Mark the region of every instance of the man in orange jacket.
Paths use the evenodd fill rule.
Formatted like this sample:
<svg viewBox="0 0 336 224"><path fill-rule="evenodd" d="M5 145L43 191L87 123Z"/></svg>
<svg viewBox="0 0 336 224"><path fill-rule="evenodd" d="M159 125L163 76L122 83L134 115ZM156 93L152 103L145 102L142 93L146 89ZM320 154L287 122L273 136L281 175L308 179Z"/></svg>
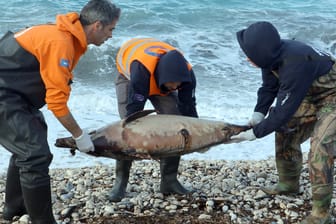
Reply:
<svg viewBox="0 0 336 224"><path fill-rule="evenodd" d="M172 114L197 117L195 93L196 83L196 79L190 64L186 60L182 54L174 47L166 43L150 38L134 38L123 45L119 50L116 61L119 74L116 81L116 88L119 112L121 119L143 109L147 100L150 100L157 112L163 114ZM186 194L192 192L182 186L177 179L178 168L180 160L180 156L161 159L160 164L161 180L160 191L164 194ZM128 181L132 160L116 160L116 179L112 190L109 196L110 200L115 202L121 200L125 195L126 188Z"/></svg>
<svg viewBox="0 0 336 224"><path fill-rule="evenodd" d="M49 24L33 26L15 34L8 32L0 41L0 143L12 154L7 173L3 218L11 221L13 217L28 213L33 224L49 224L56 223L52 210L49 166L52 160L52 156L47 141L47 127L43 115L39 109L46 104L60 122L72 135L80 151L87 152L95 149L89 136L76 122L67 105L71 89L70 85L73 78L72 71L80 58L85 52L89 43L99 46L112 36L112 32L115 27L120 15L120 10L108 0L91 0L83 8L79 14L74 12L63 15L57 15L56 24Z"/></svg>

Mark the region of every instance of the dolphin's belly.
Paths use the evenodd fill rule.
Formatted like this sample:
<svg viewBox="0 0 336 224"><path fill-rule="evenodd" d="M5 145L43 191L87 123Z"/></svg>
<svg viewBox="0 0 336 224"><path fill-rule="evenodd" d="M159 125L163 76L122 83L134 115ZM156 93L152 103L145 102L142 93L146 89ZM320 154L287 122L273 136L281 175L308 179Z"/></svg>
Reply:
<svg viewBox="0 0 336 224"><path fill-rule="evenodd" d="M178 150L186 150L188 151L197 148L201 148L219 140L220 138L220 130L225 124L221 122L205 121L200 119L194 118L171 115L157 115L155 116L149 116L141 118L129 123L125 126L122 134L123 138L127 145L135 149L140 152L151 151Z"/></svg>

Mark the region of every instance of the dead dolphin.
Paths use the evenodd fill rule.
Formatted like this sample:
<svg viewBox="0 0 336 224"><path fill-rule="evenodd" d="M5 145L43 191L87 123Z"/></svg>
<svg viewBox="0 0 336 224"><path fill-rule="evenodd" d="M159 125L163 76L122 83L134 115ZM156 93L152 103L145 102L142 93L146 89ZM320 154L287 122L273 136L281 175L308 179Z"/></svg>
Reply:
<svg viewBox="0 0 336 224"><path fill-rule="evenodd" d="M90 133L92 139L95 147L95 151L86 153L98 157L105 157L117 159L129 159L133 160L146 159L157 159L165 157L175 156L204 150L212 146L230 142L230 137L251 128L247 126L236 125L223 122L176 115L156 114L148 115L155 110L145 110L134 114L125 119L111 124ZM72 137L58 138L54 146L65 148L76 149L76 144Z"/></svg>

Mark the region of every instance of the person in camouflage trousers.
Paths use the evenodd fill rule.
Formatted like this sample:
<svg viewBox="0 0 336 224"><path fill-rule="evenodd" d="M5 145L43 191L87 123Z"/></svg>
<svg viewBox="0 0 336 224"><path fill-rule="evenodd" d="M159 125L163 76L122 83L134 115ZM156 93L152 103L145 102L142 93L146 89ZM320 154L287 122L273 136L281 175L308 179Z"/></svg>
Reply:
<svg viewBox="0 0 336 224"><path fill-rule="evenodd" d="M304 43L294 40L281 39L279 33L271 23L262 21L254 23L237 33L238 42L251 63L262 70L262 85L258 91L258 100L249 123L252 129L231 137L234 142L259 139L275 131L276 168L280 179L276 185L262 188L265 193L272 195L284 194L289 195L299 194L299 183L303 160L301 148L301 144L309 138L311 146L308 159L310 179L312 188L312 213L303 220L301 224L332 223L332 218L329 211L331 203L333 191L334 152L336 136L336 69L335 60L329 55L313 48ZM276 99L275 106L271 106Z"/></svg>

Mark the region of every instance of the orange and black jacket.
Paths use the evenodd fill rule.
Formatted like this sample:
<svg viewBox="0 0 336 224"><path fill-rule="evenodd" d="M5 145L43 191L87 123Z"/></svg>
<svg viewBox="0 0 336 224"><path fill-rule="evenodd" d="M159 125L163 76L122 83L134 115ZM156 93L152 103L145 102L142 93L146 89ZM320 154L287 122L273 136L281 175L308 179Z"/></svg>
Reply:
<svg viewBox="0 0 336 224"><path fill-rule="evenodd" d="M69 13L65 15L58 15L56 19L56 24L48 24L33 26L15 34L8 32L0 41L0 89L15 92L21 95L32 107L39 108L47 104L49 110L53 112L55 116L60 117L68 114L69 110L67 106L67 102L69 98L71 89L70 85L73 78L72 72L80 57L87 50L87 43L85 34L77 13Z"/></svg>
<svg viewBox="0 0 336 224"><path fill-rule="evenodd" d="M165 88L163 84L167 82L180 82L182 83L178 91L178 106L181 114L185 116L198 117L196 106L195 90L196 84L196 79L190 64L186 60L181 53L174 47L166 43L150 38L134 38L122 45L118 52L116 60L118 71L131 82L128 94L127 115L143 110L147 99L151 96L158 95L165 96L170 93Z"/></svg>

